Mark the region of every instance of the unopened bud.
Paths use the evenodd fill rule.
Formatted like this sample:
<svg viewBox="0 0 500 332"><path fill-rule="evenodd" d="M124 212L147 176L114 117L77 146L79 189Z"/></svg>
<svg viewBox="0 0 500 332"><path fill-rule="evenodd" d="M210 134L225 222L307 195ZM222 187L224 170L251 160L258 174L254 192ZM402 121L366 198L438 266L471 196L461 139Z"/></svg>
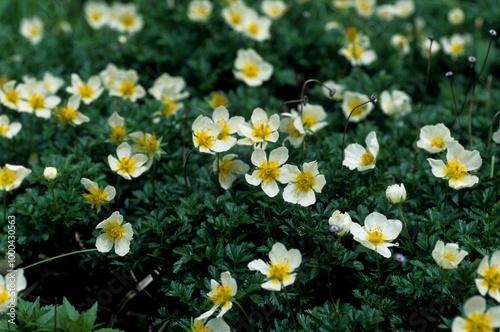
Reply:
<svg viewBox="0 0 500 332"><path fill-rule="evenodd" d="M57 169L53 167L46 167L43 173L43 176L46 180L51 181L56 179L58 175Z"/></svg>

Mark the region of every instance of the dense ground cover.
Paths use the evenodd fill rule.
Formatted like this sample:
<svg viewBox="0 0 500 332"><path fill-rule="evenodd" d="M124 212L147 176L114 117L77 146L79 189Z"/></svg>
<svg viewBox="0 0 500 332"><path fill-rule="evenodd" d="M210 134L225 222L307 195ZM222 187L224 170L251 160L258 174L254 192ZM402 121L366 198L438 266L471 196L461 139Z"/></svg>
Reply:
<svg viewBox="0 0 500 332"><path fill-rule="evenodd" d="M125 331L203 331L201 323L216 331L259 331L427 331L446 329L473 331L473 324L498 328L500 278L498 120L491 122L498 109L498 5L493 1L303 1L289 0L284 10L275 2L209 0L213 6L194 8L190 1L132 1L128 4L51 0L45 1L5 1L0 4L0 55L0 188L2 192L0 251L6 255L0 275L0 329L16 331L54 330L85 331L113 328ZM15 324L8 325L8 293L9 245L15 245L18 301ZM44 259L84 251L31 266ZM222 312L224 323L214 318Z"/></svg>

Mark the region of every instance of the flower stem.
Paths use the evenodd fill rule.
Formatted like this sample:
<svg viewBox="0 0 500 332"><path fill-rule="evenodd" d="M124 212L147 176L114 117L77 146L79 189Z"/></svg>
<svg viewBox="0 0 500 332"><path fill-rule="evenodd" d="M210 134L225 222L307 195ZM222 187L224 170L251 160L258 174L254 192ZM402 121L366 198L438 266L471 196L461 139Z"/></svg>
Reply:
<svg viewBox="0 0 500 332"><path fill-rule="evenodd" d="M410 243L411 249L412 254L414 254L415 250L412 239L410 236L408 231L406 222L402 212L401 205L402 204L398 204L398 208L400 215L401 216L405 231L407 237Z"/></svg>
<svg viewBox="0 0 500 332"><path fill-rule="evenodd" d="M297 323L294 316L290 303L286 289L284 286L282 281L280 281L281 287L283 289L290 313L291 316L295 327L295 330L298 331Z"/></svg>
<svg viewBox="0 0 500 332"><path fill-rule="evenodd" d="M64 257L71 255L76 254L87 252L97 251L97 248L93 249L88 249L72 252L49 258L32 264L26 267L22 268L24 270L28 269L37 265L50 261Z"/></svg>
<svg viewBox="0 0 500 332"><path fill-rule="evenodd" d="M189 189L187 179L187 163L190 156L193 152L195 149L196 148L192 148L188 154L185 160L184 165L184 177L185 181L186 193L187 194L189 193Z"/></svg>
<svg viewBox="0 0 500 332"><path fill-rule="evenodd" d="M51 181L48 183L50 184L50 188L52 193L53 199L56 207L58 210L58 205L54 190L53 186L53 182Z"/></svg>
<svg viewBox="0 0 500 332"><path fill-rule="evenodd" d="M3 192L3 202L4 216L5 226L7 223L7 195L8 193L5 189Z"/></svg>
<svg viewBox="0 0 500 332"><path fill-rule="evenodd" d="M153 185L153 203L156 207L156 159L153 159L153 166L152 164L153 169L152 172L153 182L152 187Z"/></svg>
<svg viewBox="0 0 500 332"><path fill-rule="evenodd" d="M243 308L237 301L233 301L242 312L244 315L249 324L251 331L255 332L255 328L254 330L253 325L244 309Z"/></svg>
<svg viewBox="0 0 500 332"><path fill-rule="evenodd" d="M500 110L499 112L497 112L493 118L493 119L490 126L488 141L487 146L487 155L489 154L490 144L492 136L492 134L494 123L496 119L500 114Z"/></svg>
<svg viewBox="0 0 500 332"><path fill-rule="evenodd" d="M381 279L381 274L380 263L379 254L375 251L376 260L378 273L378 285L380 285Z"/></svg>

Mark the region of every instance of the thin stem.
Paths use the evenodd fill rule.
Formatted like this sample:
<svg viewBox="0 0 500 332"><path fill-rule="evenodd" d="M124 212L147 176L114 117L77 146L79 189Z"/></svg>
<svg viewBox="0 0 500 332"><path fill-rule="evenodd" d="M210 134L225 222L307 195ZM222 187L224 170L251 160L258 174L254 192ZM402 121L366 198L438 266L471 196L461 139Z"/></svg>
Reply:
<svg viewBox="0 0 500 332"><path fill-rule="evenodd" d="M378 273L378 285L380 285L381 279L381 274L380 263L379 254L375 251L376 260Z"/></svg>
<svg viewBox="0 0 500 332"><path fill-rule="evenodd" d="M283 289L287 302L290 313L291 316L295 327L295 330L298 331L297 323L294 316L290 303L287 293L287 291L285 287L284 286L282 281L280 281L281 287Z"/></svg>
<svg viewBox="0 0 500 332"><path fill-rule="evenodd" d="M407 237L410 243L412 253L416 252L415 251L413 244L412 238L410 236L408 231L406 222L402 212L401 205L402 204L397 204L400 215L401 216L405 231Z"/></svg>
<svg viewBox="0 0 500 332"><path fill-rule="evenodd" d="M152 172L153 182L153 203L156 207L156 160L154 157L152 168L153 168Z"/></svg>
<svg viewBox="0 0 500 332"><path fill-rule="evenodd" d="M53 182L51 181L48 183L50 184L50 188L52 193L53 199L56 207L58 210L58 205L54 190L53 186Z"/></svg>
<svg viewBox="0 0 500 332"><path fill-rule="evenodd" d="M187 195L189 192L189 190L187 178L187 163L189 158L192 153L196 148L193 147L188 154L185 160L184 165L184 177L185 181L186 193Z"/></svg>
<svg viewBox="0 0 500 332"><path fill-rule="evenodd" d="M473 146L472 139L472 110L474 99L476 83L476 81L474 81L472 91L470 104L469 113L469 121L468 125L469 139L469 143L471 147Z"/></svg>
<svg viewBox="0 0 500 332"><path fill-rule="evenodd" d="M330 91L330 97L333 97L336 91L336 90L331 88L327 86L322 82L316 79L309 79L305 81L302 86L301 96L301 100L304 100L304 96L305 90L306 85L310 83L316 83L320 84L324 87ZM301 103L300 114L301 117L302 115L304 103Z"/></svg>
<svg viewBox="0 0 500 332"><path fill-rule="evenodd" d="M60 255L43 260L32 264L28 266L23 268L23 270L26 270L37 265L50 261L64 257L76 254L80 254L80 253L96 251L99 250L96 248L94 249L88 249L72 252Z"/></svg>
<svg viewBox="0 0 500 332"><path fill-rule="evenodd" d="M419 111L419 113L416 131L415 147L414 154L414 167L413 171L414 175L416 173L417 161L417 143L419 136L420 127L421 115L423 107L423 105L425 101L426 93L428 86L429 79L430 73L430 67L432 55L432 46L434 38L433 37L429 37L430 42L429 49L428 63L427 68L426 81L425 85L422 99Z"/></svg>
<svg viewBox="0 0 500 332"><path fill-rule="evenodd" d="M250 328L253 332L255 332L255 328L254 330L253 325L244 309L243 308L237 301L233 301L242 312L244 315L249 324Z"/></svg>
<svg viewBox="0 0 500 332"><path fill-rule="evenodd" d="M459 129L461 138L461 141L463 137L461 121L459 115L459 111L456 100L453 88L451 75L448 75L452 73L450 72L446 74L448 78L453 99L456 113L456 117L455 120L458 120Z"/></svg>
<svg viewBox="0 0 500 332"><path fill-rule="evenodd" d="M489 153L490 143L491 142L493 126L496 119L500 114L500 111L498 111L493 118L490 127L488 140L487 149L487 154Z"/></svg>
<svg viewBox="0 0 500 332"><path fill-rule="evenodd" d="M491 161L491 167L490 178L493 178L494 176L494 172L495 160L495 156L492 156Z"/></svg>
<svg viewBox="0 0 500 332"><path fill-rule="evenodd" d="M444 269L442 269L442 276L441 281L440 290L441 296L443 293L443 289L444 281L446 273L446 270Z"/></svg>
<svg viewBox="0 0 500 332"><path fill-rule="evenodd" d="M487 61L491 47L493 40L494 36L495 38L497 34L496 33L494 30L491 30L489 31L490 35L490 39L489 44L485 58L484 62L483 63L482 67L477 77L477 81L478 80L482 73L485 67L485 65Z"/></svg>

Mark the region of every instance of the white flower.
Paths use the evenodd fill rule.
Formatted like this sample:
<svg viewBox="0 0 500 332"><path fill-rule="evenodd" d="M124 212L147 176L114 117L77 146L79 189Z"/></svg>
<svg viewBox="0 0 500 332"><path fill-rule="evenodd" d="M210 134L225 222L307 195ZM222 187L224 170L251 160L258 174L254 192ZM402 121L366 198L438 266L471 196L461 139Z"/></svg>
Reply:
<svg viewBox="0 0 500 332"><path fill-rule="evenodd" d="M125 137L126 133L125 126L125 121L123 117L122 117L115 111L108 119L108 124L110 127L111 133L110 138L113 142L118 143L122 142Z"/></svg>
<svg viewBox="0 0 500 332"><path fill-rule="evenodd" d="M116 172L124 178L130 180L139 176L147 170L147 166L143 166L149 159L147 155L139 153L132 155L132 149L128 143L124 142L118 146L117 151L117 155L118 159L111 155L108 155L108 163L112 171Z"/></svg>
<svg viewBox="0 0 500 332"><path fill-rule="evenodd" d="M97 99L102 93L104 89L101 85L101 81L99 76L92 76L87 82L83 82L80 78L79 75L75 73L71 75L71 86L66 88L66 92L70 93L73 95L80 95L83 102L87 105Z"/></svg>
<svg viewBox="0 0 500 332"><path fill-rule="evenodd" d="M349 122L353 122L355 123L365 119L372 111L374 108L373 103L370 102L360 107L355 107L369 100L370 98L364 94L363 94L348 91L344 93L344 97L342 105L342 110L346 118L347 119L352 111L352 114L349 119Z"/></svg>
<svg viewBox="0 0 500 332"><path fill-rule="evenodd" d="M238 140L234 137L230 135L238 132L239 128L244 122L244 118L240 116L229 117L229 113L226 107L222 106L218 106L214 111L212 116L213 122L222 125L222 129L218 135L216 139L224 141L231 147L235 145Z"/></svg>
<svg viewBox="0 0 500 332"><path fill-rule="evenodd" d="M206 21L208 17L211 13L213 8L213 6L211 2L207 0L194 0L189 3L188 9L188 13L187 14L189 19L196 22L201 22Z"/></svg>
<svg viewBox="0 0 500 332"><path fill-rule="evenodd" d="M207 318L211 316L217 309L217 308L221 307L220 313L217 316L217 318L221 318L226 312L232 308L232 303L237 292L237 284L235 279L231 277L231 273L227 271L222 273L221 274L221 285L215 280L211 278L211 291L207 294L210 301L214 304L212 308L207 312L203 314L196 318L198 320L202 320Z"/></svg>
<svg viewBox="0 0 500 332"><path fill-rule="evenodd" d="M436 125L428 125L421 128L419 138L417 142L417 147L425 150L432 154L438 153L445 150L448 143L455 140L451 136L450 131L444 124L440 123Z"/></svg>
<svg viewBox="0 0 500 332"><path fill-rule="evenodd" d="M343 213L342 213L338 210L336 210L329 219L328 222L330 226L337 226L339 230L336 233L337 236L343 236L349 233L352 220L350 216L347 212Z"/></svg>
<svg viewBox="0 0 500 332"><path fill-rule="evenodd" d="M84 8L85 19L88 23L92 29L99 29L103 27L109 23L109 9L108 5L104 2L97 2L92 1L85 3Z"/></svg>
<svg viewBox="0 0 500 332"><path fill-rule="evenodd" d="M426 37L420 45L421 47L421 55L426 58L428 58L429 54L429 49L431 45L431 40L427 38ZM434 55L438 53L440 51L441 47L437 40L433 40L432 43L432 45L431 54Z"/></svg>
<svg viewBox="0 0 500 332"><path fill-rule="evenodd" d="M0 90L0 102L9 108L14 110L18 110L18 107L22 102L20 98L20 91L23 86L21 85L16 86L16 81L12 80L4 83Z"/></svg>
<svg viewBox="0 0 500 332"><path fill-rule="evenodd" d="M103 234L99 235L96 240L96 246L99 252L109 252L114 245L116 254L120 256L126 255L130 249L130 245L133 235L132 224L123 222L123 217L117 210L107 219L99 223L96 227L96 229L102 229Z"/></svg>
<svg viewBox="0 0 500 332"><path fill-rule="evenodd" d="M283 176L283 180L288 183L283 192L283 197L285 201L295 204L299 204L302 206L308 206L314 204L316 200L314 192L320 193L326 183L325 176L319 173L316 160L308 163L304 163L301 171L297 166L291 165L283 165L281 169Z"/></svg>
<svg viewBox="0 0 500 332"><path fill-rule="evenodd" d="M486 256L482 259L478 269L479 278L476 278L475 281L477 287L480 294L484 296L487 293L498 302L500 302L500 251L497 251L492 254L490 261L490 256Z"/></svg>
<svg viewBox="0 0 500 332"><path fill-rule="evenodd" d="M45 72L43 76L43 80L42 81L45 86L50 93L52 94L56 94L57 92L61 87L64 83L64 80L51 74L50 72Z"/></svg>
<svg viewBox="0 0 500 332"><path fill-rule="evenodd" d="M270 32L271 20L266 17L260 16L251 12L248 12L243 19L242 29L241 32L246 36L254 40L261 42L267 40L271 38Z"/></svg>
<svg viewBox="0 0 500 332"><path fill-rule="evenodd" d="M345 158L342 164L346 166L351 170L356 169L359 171L363 171L375 168L376 160L379 149L378 141L376 137L376 133L372 131L367 136L366 141L367 149L357 143L349 144L345 150Z"/></svg>
<svg viewBox="0 0 500 332"><path fill-rule="evenodd" d="M143 20L141 15L137 13L137 7L133 4L123 4L115 2L110 9L109 13L110 19L109 25L111 28L123 33L133 34L141 30L143 26Z"/></svg>
<svg viewBox="0 0 500 332"><path fill-rule="evenodd" d="M230 332L231 330L229 326L225 323L223 319L220 318L216 318L209 321L205 324L204 325L204 320L196 319L191 324L191 332L199 332L203 331L212 332Z"/></svg>
<svg viewBox="0 0 500 332"><path fill-rule="evenodd" d="M43 36L44 25L42 21L39 17L35 16L30 19L26 18L22 18L20 30L21 35L28 39L32 45L38 44L41 40Z"/></svg>
<svg viewBox="0 0 500 332"><path fill-rule="evenodd" d="M27 284L26 278L24 276L24 269L18 269L6 274L5 277L0 275L0 314L7 312L12 305L17 303L18 293L26 288ZM14 297L11 296L14 295Z"/></svg>
<svg viewBox="0 0 500 332"><path fill-rule="evenodd" d="M280 120L278 114L274 114L268 118L266 112L260 108L256 108L253 112L251 117L250 124L244 123L240 125L239 134L249 139L253 143L255 147L260 146L265 149L267 142L275 142L278 140L279 136L278 130L280 126Z"/></svg>
<svg viewBox="0 0 500 332"><path fill-rule="evenodd" d="M377 59L376 53L372 50L361 44L357 43L349 43L340 49L338 53L342 55L348 59L352 66L368 65Z"/></svg>
<svg viewBox="0 0 500 332"><path fill-rule="evenodd" d="M281 119L280 124L279 131L288 133L288 136L284 140L284 142L289 141L292 146L296 148L300 147L300 146L304 140L304 137L306 133L303 127L302 121L300 117L298 112L293 109L288 113L282 113L283 118Z"/></svg>
<svg viewBox="0 0 500 332"><path fill-rule="evenodd" d="M34 113L38 117L48 119L50 118L52 114L51 110L55 107L60 103L61 99L57 96L50 95L50 93L42 82L36 82L30 81L32 82L20 84L19 89L19 96L24 101L19 104L19 111L22 112Z"/></svg>
<svg viewBox="0 0 500 332"><path fill-rule="evenodd" d="M22 125L18 122L14 122L10 123L10 121L7 115L4 114L0 116L0 136L5 138L10 139L16 135L18 134L22 127Z"/></svg>
<svg viewBox="0 0 500 332"><path fill-rule="evenodd" d="M493 132L492 138L495 143L500 144L500 127L494 134Z"/></svg>
<svg viewBox="0 0 500 332"><path fill-rule="evenodd" d="M229 150L232 146L226 141L218 139L218 136L223 129L222 125L218 123L214 123L210 118L201 115L193 122L192 129L192 137L193 143L195 148L197 148L202 152L213 154L215 152L223 152Z"/></svg>
<svg viewBox="0 0 500 332"><path fill-rule="evenodd" d="M262 12L272 19L276 19L282 17L285 12L287 8L286 4L283 1L279 0L264 0L261 4L261 6Z"/></svg>
<svg viewBox="0 0 500 332"><path fill-rule="evenodd" d="M453 34L450 38L444 37L440 39L443 49L444 53L451 56L454 59L458 57L466 54L467 47L472 43L472 36L466 33L461 35L459 34Z"/></svg>
<svg viewBox="0 0 500 332"><path fill-rule="evenodd" d="M446 269L453 269L457 268L459 263L463 260L468 253L464 250L460 250L458 245L454 243L447 243L446 246L442 240L438 240L432 252L432 257L441 268Z"/></svg>
<svg viewBox="0 0 500 332"><path fill-rule="evenodd" d="M332 0L332 6L337 9L344 10L353 6L355 4L351 1L353 0Z"/></svg>
<svg viewBox="0 0 500 332"><path fill-rule="evenodd" d="M249 86L253 87L262 85L263 82L269 80L273 72L273 65L263 60L263 58L252 49L239 49L237 52L237 57L235 60L233 73L236 78L245 82Z"/></svg>
<svg viewBox="0 0 500 332"><path fill-rule="evenodd" d="M45 180L51 181L56 179L58 175L58 171L57 170L55 167L47 167L44 169L43 176Z"/></svg>
<svg viewBox="0 0 500 332"><path fill-rule="evenodd" d="M112 86L115 85L117 77L118 77L123 74L123 70L118 69L114 64L110 63L109 63L104 70L102 70L99 74L104 86L108 89Z"/></svg>
<svg viewBox="0 0 500 332"><path fill-rule="evenodd" d="M236 31L241 32L243 31L244 27L243 25L246 17L251 16L257 16L258 14L252 9L246 6L241 0L237 2L233 3L229 6L222 9L222 14L223 18L228 25Z"/></svg>
<svg viewBox="0 0 500 332"><path fill-rule="evenodd" d="M263 289L274 291L280 291L284 287L288 286L294 283L296 276L296 274L292 272L299 267L302 261L302 256L299 250L295 249L287 250L283 244L276 242L269 253L270 261L267 263L260 259L254 260L248 264L248 268L252 271L258 271L267 276L267 281L261 285Z"/></svg>
<svg viewBox="0 0 500 332"><path fill-rule="evenodd" d="M410 53L410 48L408 38L400 34L396 34L391 37L391 44L395 49L399 50L399 54L400 56L404 56Z"/></svg>
<svg viewBox="0 0 500 332"><path fill-rule="evenodd" d="M133 102L136 102L136 100L144 97L146 93L145 89L141 85L137 84L138 78L138 73L134 70L129 70L127 71L122 71L115 79L115 84L109 87L109 96L116 96L121 97L124 99L128 99Z"/></svg>
<svg viewBox="0 0 500 332"><path fill-rule="evenodd" d="M218 173L219 182L222 188L227 190L231 187L238 174L243 174L247 173L250 169L249 165L240 160L236 159L237 155L235 154L226 154L223 158L219 160L219 165L217 168L217 160L214 161L213 166L213 171Z"/></svg>
<svg viewBox="0 0 500 332"><path fill-rule="evenodd" d="M92 209L96 205L99 212L101 205L106 204L113 200L116 195L116 191L114 187L110 185L106 186L104 189L97 184L97 183L90 180L86 178L82 178L80 182L85 188L89 193L83 194L84 199L91 204Z"/></svg>
<svg viewBox="0 0 500 332"><path fill-rule="evenodd" d="M381 5L376 8L376 13L378 17L385 21L391 21L397 13L395 7L392 5L387 4L385 5Z"/></svg>
<svg viewBox="0 0 500 332"><path fill-rule="evenodd" d="M90 118L84 115L78 111L80 105L81 95L72 95L69 99L66 107L60 107L58 112L59 114L59 122L68 122L72 125L81 125L82 123L89 122Z"/></svg>
<svg viewBox="0 0 500 332"><path fill-rule="evenodd" d="M373 212L366 217L364 223L363 227L357 223L353 222L350 227L350 231L356 241L368 248L374 250L378 253L387 258L391 256L391 252L389 247L398 245L389 242L396 239L402 230L402 224L400 220L389 220L383 215L377 212Z"/></svg>
<svg viewBox="0 0 500 332"><path fill-rule="evenodd" d="M285 174L282 172L281 167L288 159L288 149L285 147L280 147L271 151L269 155L269 160L267 159L266 152L260 148L256 148L251 155L252 164L258 168L250 175L245 173L245 177L248 183L255 186L261 185L262 189L269 197L273 197L278 194L279 190L276 180L283 184L287 183L285 178Z"/></svg>
<svg viewBox="0 0 500 332"><path fill-rule="evenodd" d="M415 10L415 5L413 1L414 0L400 0L395 3L394 6L395 15L401 18L406 18L413 14Z"/></svg>
<svg viewBox="0 0 500 332"><path fill-rule="evenodd" d="M395 90L391 93L387 91L383 91L380 97L380 104L382 109L384 113L390 116L400 116L409 113L411 110L411 98L404 92L399 90Z"/></svg>
<svg viewBox="0 0 500 332"><path fill-rule="evenodd" d="M365 18L369 17L372 15L374 8L376 4L376 0L355 0L354 3L354 7L358 15Z"/></svg>
<svg viewBox="0 0 500 332"><path fill-rule="evenodd" d="M473 296L464 303L463 310L465 317L457 317L453 320L451 332L464 332L493 331L500 326L500 306L496 306L486 310L486 300L480 296Z"/></svg>
<svg viewBox="0 0 500 332"><path fill-rule="evenodd" d="M394 185L388 186L385 193L387 198L390 203L394 204L398 204L403 203L406 199L406 190L403 184L399 185L395 184Z"/></svg>
<svg viewBox="0 0 500 332"><path fill-rule="evenodd" d="M464 13L460 8L456 7L456 8L451 9L448 13L447 17L450 24L451 23L453 25L459 25L463 23L464 19Z"/></svg>
<svg viewBox="0 0 500 332"><path fill-rule="evenodd" d="M0 171L0 190L5 191L10 191L19 187L22 182L32 171L22 166L6 164Z"/></svg>
<svg viewBox="0 0 500 332"><path fill-rule="evenodd" d="M477 176L469 174L470 171L478 170L482 164L482 160L478 151L477 150L471 151L467 151L456 141L452 141L448 143L446 156L447 160L446 164L441 160L437 160L429 158L427 159L432 167L432 173L437 177L449 180L449 186L455 189L460 189L470 187L479 182L479 178Z"/></svg>

